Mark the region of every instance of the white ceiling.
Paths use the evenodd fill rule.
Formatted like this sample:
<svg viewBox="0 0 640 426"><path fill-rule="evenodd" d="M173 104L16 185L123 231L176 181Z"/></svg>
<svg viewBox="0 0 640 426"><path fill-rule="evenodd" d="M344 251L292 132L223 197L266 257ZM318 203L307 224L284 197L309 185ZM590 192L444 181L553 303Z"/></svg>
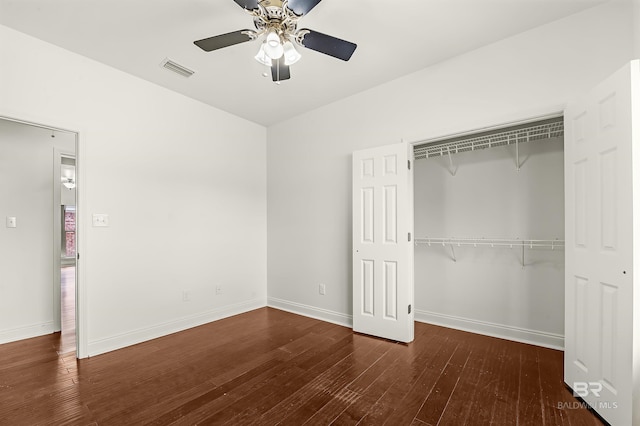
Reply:
<svg viewBox="0 0 640 426"><path fill-rule="evenodd" d="M0 0L0 23L206 103L257 123L267 126L429 66L449 58L605 2L598 0L325 0L299 21L299 28L308 28L356 43L358 47L350 61L346 62L300 47L302 59L291 67L292 79L277 85L261 75L265 68L252 59L259 47L258 40L207 53L195 46L192 41L232 31L253 28L251 16L231 0ZM190 78L181 77L158 66L167 57L197 72Z"/></svg>

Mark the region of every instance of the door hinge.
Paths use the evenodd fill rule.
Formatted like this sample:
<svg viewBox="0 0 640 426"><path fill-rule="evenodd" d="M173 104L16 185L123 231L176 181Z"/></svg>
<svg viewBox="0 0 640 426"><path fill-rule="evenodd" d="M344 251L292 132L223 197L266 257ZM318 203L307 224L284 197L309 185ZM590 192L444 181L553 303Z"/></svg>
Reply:
<svg viewBox="0 0 640 426"><path fill-rule="evenodd" d="M411 314L411 305L408 305L408 314Z"/></svg>
<svg viewBox="0 0 640 426"><path fill-rule="evenodd" d="M77 260L81 259L80 258L80 254L78 252L77 254Z"/></svg>
<svg viewBox="0 0 640 426"><path fill-rule="evenodd" d="M412 161L408 160L408 170L411 170L411 162Z"/></svg>
<svg viewBox="0 0 640 426"><path fill-rule="evenodd" d="M411 234L409 231L408 236L408 242L411 242Z"/></svg>

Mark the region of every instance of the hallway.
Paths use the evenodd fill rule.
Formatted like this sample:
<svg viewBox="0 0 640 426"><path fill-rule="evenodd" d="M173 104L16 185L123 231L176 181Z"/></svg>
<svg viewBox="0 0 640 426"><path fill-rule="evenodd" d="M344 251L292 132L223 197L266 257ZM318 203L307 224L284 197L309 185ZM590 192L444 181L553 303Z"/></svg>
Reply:
<svg viewBox="0 0 640 426"><path fill-rule="evenodd" d="M65 266L61 268L61 321L62 329L61 333L57 333L60 337L57 343L56 351L60 354L76 351L75 316L75 274L76 270L75 266Z"/></svg>

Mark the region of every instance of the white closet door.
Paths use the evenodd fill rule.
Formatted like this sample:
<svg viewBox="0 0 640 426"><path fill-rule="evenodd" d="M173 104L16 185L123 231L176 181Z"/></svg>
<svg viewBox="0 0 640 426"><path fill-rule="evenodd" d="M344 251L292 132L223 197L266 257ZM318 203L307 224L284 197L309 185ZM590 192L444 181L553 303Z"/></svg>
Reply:
<svg viewBox="0 0 640 426"><path fill-rule="evenodd" d="M403 342L411 342L414 336L413 288L413 182L411 166L412 150L410 144L400 143L353 153L353 331Z"/></svg>
<svg viewBox="0 0 640 426"><path fill-rule="evenodd" d="M564 379L569 386L605 419L613 425L632 425L634 315L633 226L632 206L634 198L633 175L640 172L637 167L633 168L632 138L640 129L634 122L640 112L632 99L632 93L637 93L640 75L638 61L634 61L589 92L582 100L570 104L565 111L565 227L566 239L565 314L565 338ZM635 315L640 314L638 305Z"/></svg>

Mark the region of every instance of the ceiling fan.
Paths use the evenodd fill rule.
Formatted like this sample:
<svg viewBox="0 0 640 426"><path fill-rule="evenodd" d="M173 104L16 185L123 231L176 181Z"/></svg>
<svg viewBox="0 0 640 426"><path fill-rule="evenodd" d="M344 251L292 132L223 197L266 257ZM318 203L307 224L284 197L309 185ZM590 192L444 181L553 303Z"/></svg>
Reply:
<svg viewBox="0 0 640 426"><path fill-rule="evenodd" d="M252 15L256 30L240 30L195 41L194 44L207 52L264 37L262 44L255 58L258 62L270 67L273 82L279 82L290 78L289 66L298 61L301 56L294 47L293 42L306 48L346 61L350 59L357 46L353 43L308 29L297 29L298 19L313 9L322 0L233 0Z"/></svg>

